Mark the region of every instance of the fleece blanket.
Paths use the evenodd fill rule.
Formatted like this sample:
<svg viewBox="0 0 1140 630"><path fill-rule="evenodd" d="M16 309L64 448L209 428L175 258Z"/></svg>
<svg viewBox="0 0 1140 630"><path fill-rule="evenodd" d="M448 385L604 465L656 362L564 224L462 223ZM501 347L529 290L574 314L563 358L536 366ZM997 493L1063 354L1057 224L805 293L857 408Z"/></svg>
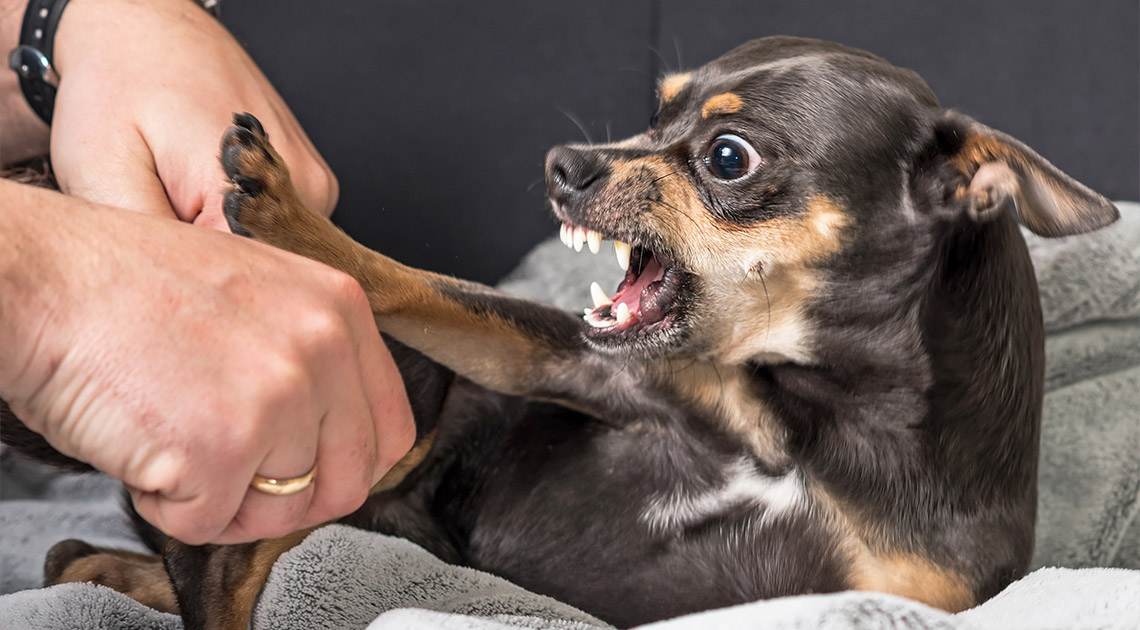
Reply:
<svg viewBox="0 0 1140 630"><path fill-rule="evenodd" d="M941 630L1070 629L1140 629L1140 372L1140 204L1120 203L1123 220L1108 229L1086 236L1047 241L1027 234L1040 285L1047 329L1047 366L1035 570L990 601L955 616L890 595L851 592L770 600L668 620L647 627L664 630L719 628L789 629L798 628ZM361 628L382 629L575 630L607 627L603 623L563 603L528 592L495 576L443 563L409 542L338 525L319 529L279 559L256 606L253 629ZM121 513L117 483L99 475L59 476L0 449L0 627L6 630L107 629L178 629L179 618L150 610L111 590L83 583L39 589L43 556L52 543L75 536L96 544L143 550ZM587 302L589 281L617 284L617 267L607 255L574 254L555 239L538 246L502 285L508 291L543 299L574 311Z"/></svg>

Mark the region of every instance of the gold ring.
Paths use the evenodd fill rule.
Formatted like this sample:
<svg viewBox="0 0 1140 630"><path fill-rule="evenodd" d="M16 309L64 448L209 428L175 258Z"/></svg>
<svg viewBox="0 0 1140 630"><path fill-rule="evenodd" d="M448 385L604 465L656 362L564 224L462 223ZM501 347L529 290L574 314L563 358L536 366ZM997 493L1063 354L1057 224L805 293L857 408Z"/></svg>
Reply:
<svg viewBox="0 0 1140 630"><path fill-rule="evenodd" d="M265 477L257 474L253 476L250 485L255 490L269 494L281 496L294 494L300 492L310 486L314 481L317 469L315 462L313 466L307 473L299 477L282 479Z"/></svg>

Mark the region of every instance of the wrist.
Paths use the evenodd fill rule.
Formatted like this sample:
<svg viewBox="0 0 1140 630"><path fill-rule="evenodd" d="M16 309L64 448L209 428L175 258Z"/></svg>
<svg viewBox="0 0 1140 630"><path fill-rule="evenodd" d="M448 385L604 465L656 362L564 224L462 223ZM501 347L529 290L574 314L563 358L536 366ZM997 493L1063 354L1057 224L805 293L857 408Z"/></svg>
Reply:
<svg viewBox="0 0 1140 630"><path fill-rule="evenodd" d="M54 58L53 62L62 80L69 71L82 64L117 65L129 72L139 61L131 58L129 52L143 41L163 37L164 28L170 24L182 24L209 17L193 0L149 0L143 3L132 0L70 0L56 30Z"/></svg>

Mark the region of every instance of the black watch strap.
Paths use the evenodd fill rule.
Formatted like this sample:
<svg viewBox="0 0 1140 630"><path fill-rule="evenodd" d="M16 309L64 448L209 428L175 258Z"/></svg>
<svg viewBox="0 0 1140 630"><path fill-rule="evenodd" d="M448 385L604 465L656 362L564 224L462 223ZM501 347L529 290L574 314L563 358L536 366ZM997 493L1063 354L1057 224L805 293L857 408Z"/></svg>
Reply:
<svg viewBox="0 0 1140 630"><path fill-rule="evenodd" d="M19 44L10 54L8 66L18 74L21 89L28 103L36 114L47 124L51 124L55 97L59 79L52 62L55 33L61 16L69 0L29 0L23 20Z"/></svg>
<svg viewBox="0 0 1140 630"><path fill-rule="evenodd" d="M18 46L10 52L9 67L18 74L21 89L32 110L49 126L52 121L55 97L59 84L59 77L53 65L54 39L60 18L69 0L29 0L24 16ZM195 0L198 5L218 19L220 13L220 0Z"/></svg>

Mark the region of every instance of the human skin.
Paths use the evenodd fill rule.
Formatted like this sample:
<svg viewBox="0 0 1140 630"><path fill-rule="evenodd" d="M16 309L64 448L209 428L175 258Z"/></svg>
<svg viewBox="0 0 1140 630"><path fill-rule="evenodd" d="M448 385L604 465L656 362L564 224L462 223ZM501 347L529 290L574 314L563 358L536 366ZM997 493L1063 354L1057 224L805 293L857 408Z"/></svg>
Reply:
<svg viewBox="0 0 1140 630"><path fill-rule="evenodd" d="M220 205L226 184L217 161L217 142L235 110L255 113L272 135L309 206L328 215L337 200L337 182L283 102L231 35L189 0L71 0L56 36L55 59L61 80L51 129L39 122L19 94L14 73L0 72L0 162L6 163L51 148L53 170L65 195L0 180L0 394L28 427L42 434L54 447L125 482L142 517L187 544L233 543L280 535L341 516L360 506L374 482L408 450L415 435L400 377L377 332L363 292L350 277L319 264L226 233ZM296 477L317 463L314 486L292 496L273 496L249 489L251 476ZM0 0L0 50L9 50L16 42L24 0Z"/></svg>

